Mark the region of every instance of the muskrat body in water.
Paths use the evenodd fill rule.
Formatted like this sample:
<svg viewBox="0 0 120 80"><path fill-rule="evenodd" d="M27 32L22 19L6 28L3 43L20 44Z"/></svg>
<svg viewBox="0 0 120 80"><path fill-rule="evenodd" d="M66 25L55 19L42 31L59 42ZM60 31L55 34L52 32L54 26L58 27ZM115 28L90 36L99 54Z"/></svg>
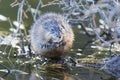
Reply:
<svg viewBox="0 0 120 80"><path fill-rule="evenodd" d="M48 58L52 58L61 57L65 52L69 51L72 46L74 38L74 35L71 27L67 22L62 15L54 13L47 13L43 15L41 15L41 17L37 20L36 20L31 29L31 34L30 32L31 40L31 44L32 48L35 52L35 54L38 54Z"/></svg>

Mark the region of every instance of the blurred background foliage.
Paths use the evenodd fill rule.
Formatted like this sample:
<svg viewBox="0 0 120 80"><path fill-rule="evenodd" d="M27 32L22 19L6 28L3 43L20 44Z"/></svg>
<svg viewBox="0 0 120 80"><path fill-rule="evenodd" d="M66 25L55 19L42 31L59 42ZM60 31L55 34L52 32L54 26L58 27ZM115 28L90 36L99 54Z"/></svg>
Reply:
<svg viewBox="0 0 120 80"><path fill-rule="evenodd" d="M88 65L91 64L95 64L100 62L105 58L111 56L111 54L119 54L120 50L119 43L119 26L116 24L119 24L119 14L115 14L120 12L115 9L119 7L120 3L116 0L97 0L44 0L0 0L0 65L0 76L6 79L7 80L102 80L106 79L107 80L111 79L115 80L116 78L112 77L105 73L101 71L97 71L94 67L99 67L95 65ZM68 53L66 59L67 63L70 67L66 67L59 64L54 64L48 65L38 56L34 56L33 54L32 59L29 53L30 53L29 44L30 37L29 34L31 26L35 21L42 14L46 13L48 12L52 12L59 13L65 16L66 20L71 24L75 35L75 40L72 48ZM69 70L67 70L66 69L70 68L70 72L73 72L69 74ZM60 70L66 70L65 73L64 71L62 72L58 70ZM84 63L86 64L87 62L87 66L85 65L84 67ZM58 69L55 72L54 69ZM89 78L85 77L89 75ZM112 20L111 18L110 16L112 16ZM72 65L76 64L76 66Z"/></svg>

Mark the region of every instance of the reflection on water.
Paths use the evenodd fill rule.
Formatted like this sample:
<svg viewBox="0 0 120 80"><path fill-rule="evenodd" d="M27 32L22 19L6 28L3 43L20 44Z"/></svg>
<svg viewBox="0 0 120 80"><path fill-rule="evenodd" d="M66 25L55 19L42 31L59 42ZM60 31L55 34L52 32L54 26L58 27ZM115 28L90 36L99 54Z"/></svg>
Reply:
<svg viewBox="0 0 120 80"><path fill-rule="evenodd" d="M28 80L28 77L27 76L29 75L17 74L15 76L15 80ZM34 80L34 79L33 78L33 80Z"/></svg>
<svg viewBox="0 0 120 80"><path fill-rule="evenodd" d="M33 71L31 74L30 79L31 80L73 80L73 79L72 75L69 74L64 72L58 73L51 71L50 73L49 71L44 73L44 71L41 75L43 76L39 76L39 74L37 74L37 73Z"/></svg>
<svg viewBox="0 0 120 80"><path fill-rule="evenodd" d="M68 66L64 65L66 66L59 64L53 64L45 66L44 65L44 69L42 69L39 67L40 68L35 68L28 72L31 72L28 74L15 74L15 78L17 78L14 80L116 80L116 79L110 76L103 73L104 74L99 73L96 71L92 69L86 69L81 67L71 66L73 67Z"/></svg>

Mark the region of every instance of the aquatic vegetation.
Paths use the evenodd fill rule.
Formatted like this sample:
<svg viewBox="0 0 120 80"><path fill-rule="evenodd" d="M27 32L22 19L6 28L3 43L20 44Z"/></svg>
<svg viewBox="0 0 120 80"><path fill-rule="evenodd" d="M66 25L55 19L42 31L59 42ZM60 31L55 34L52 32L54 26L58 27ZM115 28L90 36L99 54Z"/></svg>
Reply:
<svg viewBox="0 0 120 80"><path fill-rule="evenodd" d="M37 80L39 79L44 80L43 76L47 75L53 80L59 80L55 76L56 73L58 73L57 76L61 79L67 80L67 79L71 80L74 78L67 72L63 73L58 71L64 71L65 67L60 64L53 64L47 65L47 62L49 60L40 56L36 56L34 51L31 48L29 31L27 26L34 24L41 15L49 11L44 11L47 7L48 9L52 6L58 6L58 8L62 11L58 12L63 15L67 22L71 25L72 25L75 33L75 39L76 39L74 43L77 44L72 48L67 56L67 59L65 56L65 60L69 67L72 72L73 67L80 67L89 68L89 66L95 67L96 67L97 70L101 70L114 76L119 77L120 77L118 68L120 64L118 60L119 60L119 56L110 58L112 57L109 55L115 54L119 54L120 52L120 10L119 12L120 5L120 1L118 0L52 0L48 2L46 2L43 0L36 1L36 6L32 4L29 0L15 0L15 2L13 2L9 5L13 8L14 7L18 9L18 14L13 16L16 17L17 15L17 20L14 20L9 17L5 16L3 15L5 14L0 14L0 22L4 22L9 23L9 27L8 32L4 34L4 30L0 32L0 62L1 60L0 71L4 73L6 73L1 77L12 75L9 73L11 73L18 77L18 74L28 75L28 73L31 73L31 77L30 80L33 80L34 77ZM50 76L48 72L46 71L52 70ZM78 73L72 75L76 75L78 76L80 71L78 70L75 71L79 71ZM30 20L32 21L28 24L26 22ZM114 66L116 72L112 71ZM36 69L32 72L31 71L32 69ZM86 66L88 63L89 65L88 67ZM54 74L54 68L56 71ZM80 78L75 78L76 80ZM0 2L2 4L2 0ZM3 34L5 35L1 35L1 33ZM10 78L13 80L15 79ZM93 80L92 77L91 80ZM89 42L86 41L91 41ZM113 65L110 64L115 64ZM23 69L28 69L26 70Z"/></svg>
<svg viewBox="0 0 120 80"><path fill-rule="evenodd" d="M5 17L5 16L0 14L0 21L7 21L7 17Z"/></svg>

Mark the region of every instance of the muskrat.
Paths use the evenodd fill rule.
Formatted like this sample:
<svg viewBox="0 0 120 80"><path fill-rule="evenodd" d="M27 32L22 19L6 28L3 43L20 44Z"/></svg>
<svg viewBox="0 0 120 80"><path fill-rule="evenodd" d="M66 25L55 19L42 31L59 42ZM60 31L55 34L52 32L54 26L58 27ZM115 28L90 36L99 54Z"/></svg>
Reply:
<svg viewBox="0 0 120 80"><path fill-rule="evenodd" d="M36 55L37 54L38 54L45 57L50 58L60 57L65 54L65 52L69 51L72 46L74 39L74 35L73 31L71 27L67 22L63 16L59 14L55 13L46 13L43 15L41 15L39 19L35 21L35 22L32 27L30 33L31 40L31 44L32 48Z"/></svg>

